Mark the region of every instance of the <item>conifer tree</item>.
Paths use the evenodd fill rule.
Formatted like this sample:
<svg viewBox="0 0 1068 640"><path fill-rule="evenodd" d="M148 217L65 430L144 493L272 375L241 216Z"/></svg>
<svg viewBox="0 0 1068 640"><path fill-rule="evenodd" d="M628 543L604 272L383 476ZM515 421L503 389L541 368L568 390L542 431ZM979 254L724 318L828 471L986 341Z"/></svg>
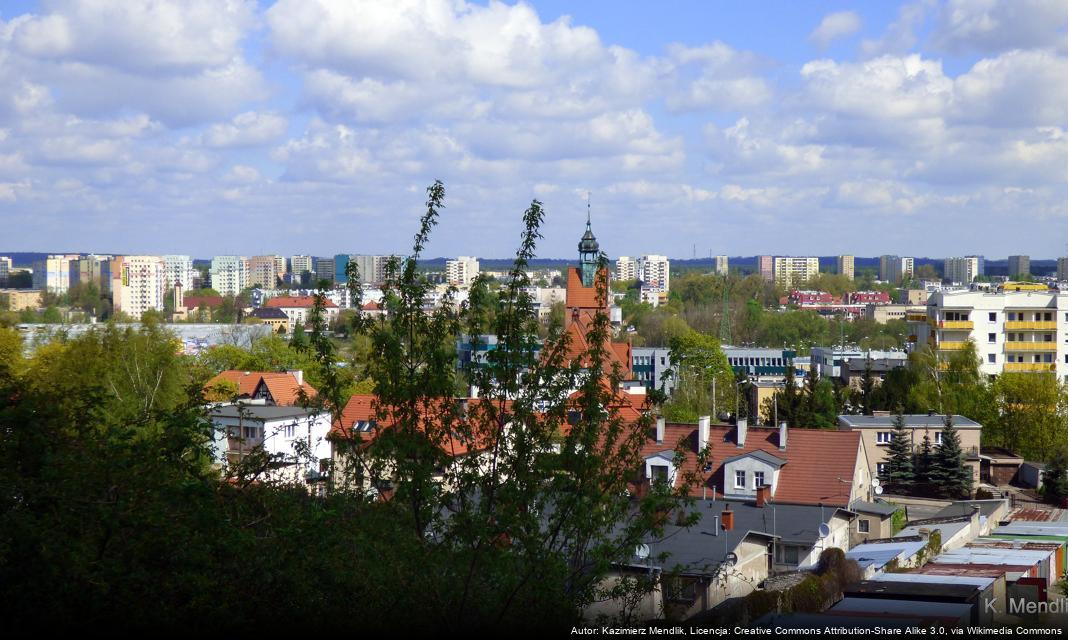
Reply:
<svg viewBox="0 0 1068 640"><path fill-rule="evenodd" d="M940 493L949 497L965 497L970 496L972 487L972 475L970 470L965 464L960 442L959 434L953 424L952 414L946 414L941 443L935 452L931 474L931 478Z"/></svg>
<svg viewBox="0 0 1068 640"><path fill-rule="evenodd" d="M915 482L915 471L913 461L913 454L910 433L905 424L905 418L899 405L897 416L895 416L893 435L889 446L886 479L890 487L901 493L907 493L912 490Z"/></svg>
<svg viewBox="0 0 1068 640"><path fill-rule="evenodd" d="M915 455L914 471L915 475L914 480L914 491L924 492L931 486L932 480L931 476L933 468L934 458L934 454L929 431L925 431L919 452Z"/></svg>

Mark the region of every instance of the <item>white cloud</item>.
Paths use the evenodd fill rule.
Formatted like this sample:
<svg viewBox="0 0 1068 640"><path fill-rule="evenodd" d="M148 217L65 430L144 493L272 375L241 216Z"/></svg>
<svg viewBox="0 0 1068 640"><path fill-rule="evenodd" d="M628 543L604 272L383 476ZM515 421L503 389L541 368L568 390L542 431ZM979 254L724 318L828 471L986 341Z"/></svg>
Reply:
<svg viewBox="0 0 1068 640"><path fill-rule="evenodd" d="M236 115L229 123L211 125L204 134L204 143L210 147L243 147L264 145L275 141L285 134L288 124L287 118L277 114L269 113L261 113L250 111Z"/></svg>
<svg viewBox="0 0 1068 640"><path fill-rule="evenodd" d="M940 50L956 54L972 52L993 53L1023 48L1041 48L1055 45L1064 39L1064 28L1068 21L1068 4L1061 0L949 0L940 8L934 31L931 36L933 44Z"/></svg>
<svg viewBox="0 0 1068 640"><path fill-rule="evenodd" d="M861 29L861 20L858 14L852 11L842 11L825 15L818 26L809 34L809 40L820 49L826 49L833 41L853 35Z"/></svg>

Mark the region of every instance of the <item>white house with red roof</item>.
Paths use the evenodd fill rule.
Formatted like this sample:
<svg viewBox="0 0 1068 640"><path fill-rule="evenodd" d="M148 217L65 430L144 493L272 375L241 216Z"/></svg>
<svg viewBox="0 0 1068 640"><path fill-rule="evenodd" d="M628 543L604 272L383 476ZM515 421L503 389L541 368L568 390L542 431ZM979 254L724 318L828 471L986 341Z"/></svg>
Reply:
<svg viewBox="0 0 1068 640"><path fill-rule="evenodd" d="M263 307L281 309L289 319L290 328L298 325L305 326L309 321L315 302L314 296L280 296L269 299L264 303ZM327 323L331 323L336 319L340 309L336 303L328 299L324 303L324 311Z"/></svg>

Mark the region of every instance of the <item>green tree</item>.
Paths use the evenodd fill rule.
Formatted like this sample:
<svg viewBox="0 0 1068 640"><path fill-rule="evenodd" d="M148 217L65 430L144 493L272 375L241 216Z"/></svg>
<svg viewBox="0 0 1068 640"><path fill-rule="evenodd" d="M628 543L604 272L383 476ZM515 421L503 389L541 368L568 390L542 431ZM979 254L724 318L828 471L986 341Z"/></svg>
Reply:
<svg viewBox="0 0 1068 640"><path fill-rule="evenodd" d="M696 422L699 416L717 414L723 412L734 413L735 397L735 380L733 372L717 340L711 336L691 330L672 339L670 356L673 368L671 374L677 380L672 398L663 408L664 414L669 420L681 422Z"/></svg>
<svg viewBox="0 0 1068 640"><path fill-rule="evenodd" d="M920 448L915 457L915 481L914 486L917 491L921 493L927 493L934 484L935 464L935 454L932 444L929 431L925 431L924 436L921 442Z"/></svg>
<svg viewBox="0 0 1068 640"><path fill-rule="evenodd" d="M1053 502L1060 502L1063 498L1068 497L1068 450L1062 445L1054 449L1043 472L1042 483L1042 491L1045 498Z"/></svg>
<svg viewBox="0 0 1068 640"><path fill-rule="evenodd" d="M894 420L894 429L892 438L888 448L887 461L887 469L884 479L891 488L900 493L909 493L913 488L915 481L911 435L910 431L906 428L904 416L899 406L898 412Z"/></svg>
<svg viewBox="0 0 1068 640"><path fill-rule="evenodd" d="M930 473L930 479L942 494L948 497L957 498L970 497L973 481L972 473L965 463L963 452L961 448L959 434L954 426L952 414L947 414L945 418L941 441L935 453Z"/></svg>
<svg viewBox="0 0 1068 640"><path fill-rule="evenodd" d="M861 411L863 415L872 415L875 398L875 381L873 376L871 358L865 359L865 366L860 387L860 399Z"/></svg>

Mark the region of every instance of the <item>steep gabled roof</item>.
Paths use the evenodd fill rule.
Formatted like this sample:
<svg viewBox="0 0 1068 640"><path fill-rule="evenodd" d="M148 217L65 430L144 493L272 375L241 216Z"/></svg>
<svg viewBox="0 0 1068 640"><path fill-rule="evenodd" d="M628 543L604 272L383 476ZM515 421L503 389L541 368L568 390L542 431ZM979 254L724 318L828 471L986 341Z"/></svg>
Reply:
<svg viewBox="0 0 1068 640"><path fill-rule="evenodd" d="M300 402L300 389L304 389L306 395L310 398L317 396L317 390L306 382L299 384L294 374L285 372L268 372L227 370L220 373L208 381L205 385L205 389L210 389L223 380L237 384L237 397L253 397L260 385L264 385L277 405L294 406Z"/></svg>

